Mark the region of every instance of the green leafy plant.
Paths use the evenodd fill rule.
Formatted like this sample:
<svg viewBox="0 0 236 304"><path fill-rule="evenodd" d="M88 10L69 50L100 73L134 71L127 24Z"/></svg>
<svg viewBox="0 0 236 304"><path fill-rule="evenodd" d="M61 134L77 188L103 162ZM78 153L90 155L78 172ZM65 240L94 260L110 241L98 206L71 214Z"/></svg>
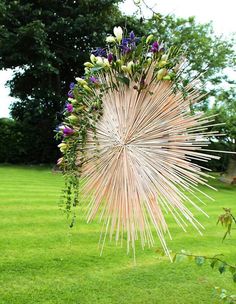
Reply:
<svg viewBox="0 0 236 304"><path fill-rule="evenodd" d="M221 275L227 271L228 271L232 274L232 278L235 283L236 283L236 265L233 265L229 263L223 258L225 256L222 254L218 254L211 257L203 255L195 255L187 251L183 250L180 251L182 252L175 253L171 253L173 262L180 262L186 260L190 261L194 261L196 265L201 266L204 264L208 263L209 265L212 269L216 269L218 270ZM161 248L155 251L164 256L164 252Z"/></svg>
<svg viewBox="0 0 236 304"><path fill-rule="evenodd" d="M225 213L220 215L218 219L217 224L220 223L224 227L226 227L226 231L222 239L222 243L224 241L227 235L231 235L231 231L233 222L236 223L236 220L232 213L230 208L224 208L222 209L226 212Z"/></svg>
<svg viewBox="0 0 236 304"><path fill-rule="evenodd" d="M213 290L213 296L218 298L220 302L223 302L228 304L232 304L236 303L236 295L234 294L229 294L229 293L226 289L222 289L218 287L215 287Z"/></svg>

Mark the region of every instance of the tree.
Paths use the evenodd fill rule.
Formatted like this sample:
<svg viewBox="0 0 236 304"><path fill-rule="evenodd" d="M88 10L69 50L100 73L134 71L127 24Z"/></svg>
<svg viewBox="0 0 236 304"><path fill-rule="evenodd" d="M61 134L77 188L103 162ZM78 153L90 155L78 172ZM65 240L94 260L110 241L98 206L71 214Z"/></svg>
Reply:
<svg viewBox="0 0 236 304"><path fill-rule="evenodd" d="M57 153L53 130L60 119L60 114L64 106L69 85L74 78L82 72L84 62L88 57L90 50L100 44L101 39L107 32L111 31L120 13L117 7L119 1L105 0L95 1L89 0L75 1L71 0L63 1L30 1L0 0L0 69L9 68L15 70L14 78L9 82L12 96L19 99L11 107L12 117L23 124L24 135L30 143L29 148L26 152L26 161L48 162L55 161Z"/></svg>
<svg viewBox="0 0 236 304"><path fill-rule="evenodd" d="M154 14L154 16L147 22L147 26L160 37L160 40L167 41L168 46L178 46L182 48L187 59L187 64L185 70L185 85L193 77L198 77L199 83L199 88L205 96L199 106L194 109L206 112L206 116L218 114L215 117L215 124L221 124L212 128L225 135L213 139L210 146L211 149L236 152L236 129L235 125L236 117L236 98L235 89L236 81L232 79L226 71L235 67L236 59L235 46L235 40L233 36L230 40L226 40L222 37L217 37L214 33L211 23L205 24L198 24L193 16L187 19L168 16L164 17L158 14ZM236 166L235 155L220 153L221 161L212 160L206 165L214 170L223 171L229 166L228 170L232 174L236 175Z"/></svg>
<svg viewBox="0 0 236 304"><path fill-rule="evenodd" d="M166 41L169 48L170 46L176 46L182 49L187 60L187 64L185 68L186 84L191 77L198 77L201 84L200 89L204 92L208 92L208 97L212 96L216 96L223 91L221 84L227 82L230 86L235 85L236 82L232 81L226 73L225 69L235 67L236 59L236 54L234 48L234 44L235 42L233 38L226 40L222 37L215 36L211 23L203 24L197 23L194 17L184 18L178 18L174 16L168 16L164 17L159 14L152 16L152 19L148 20L147 25L151 30L151 31L159 36L161 41ZM205 98L205 104L201 106L202 110L208 108L208 100L210 99Z"/></svg>
<svg viewBox="0 0 236 304"><path fill-rule="evenodd" d="M213 141L211 145L213 149L217 149L225 151L230 151L236 153L236 93L234 87L227 90L223 90L216 96L215 101L212 107L207 111L207 115L215 115L215 121L217 125L211 128L213 131L217 131L221 135L216 137L216 141ZM222 156L221 167L221 171L227 170L226 176L220 177L222 181L235 184L236 180L233 179L236 177L236 154L224 154L224 152Z"/></svg>
<svg viewBox="0 0 236 304"><path fill-rule="evenodd" d="M22 159L24 159L25 153L24 142L24 138L21 124L11 119L5 118L0 118L0 127L1 131L0 142L0 162L4 162L17 163L22 162Z"/></svg>
<svg viewBox="0 0 236 304"><path fill-rule="evenodd" d="M15 70L15 75L9 83L12 96L19 99L12 106L12 117L24 125L25 136L31 144L28 150L26 160L42 162L56 161L57 151L53 130L59 122L65 102L69 84L77 76L82 74L83 62L87 61L90 51L97 46L104 46L100 43L108 33L112 33L113 26L118 24L126 28L128 32L133 30L137 36L150 33L156 34L160 41L167 41L167 46L182 47L186 54L189 63L186 67L186 84L190 76L200 74L200 82L209 84L201 89L208 92L210 96L217 96L221 90L220 84L225 81L229 83L229 80L224 72L224 68L232 66L235 61L235 54L232 47L233 41L227 41L214 35L210 24L198 24L193 17L185 19L172 16L162 16L156 13L150 21L122 15L117 6L120 1L104 0L95 1L89 0L46 1L0 0L0 69L10 68ZM204 98L201 109L205 111L208 107L208 99Z"/></svg>

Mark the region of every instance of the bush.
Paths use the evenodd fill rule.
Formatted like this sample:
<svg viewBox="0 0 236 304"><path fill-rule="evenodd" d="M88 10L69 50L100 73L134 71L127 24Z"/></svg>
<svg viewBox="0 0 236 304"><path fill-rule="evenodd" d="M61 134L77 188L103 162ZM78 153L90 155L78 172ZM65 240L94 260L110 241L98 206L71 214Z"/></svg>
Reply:
<svg viewBox="0 0 236 304"><path fill-rule="evenodd" d="M0 162L19 163L24 162L23 160L25 155L25 151L24 144L23 145L24 138L21 125L17 122L11 119L5 118L0 118L0 127L1 131L0 142Z"/></svg>

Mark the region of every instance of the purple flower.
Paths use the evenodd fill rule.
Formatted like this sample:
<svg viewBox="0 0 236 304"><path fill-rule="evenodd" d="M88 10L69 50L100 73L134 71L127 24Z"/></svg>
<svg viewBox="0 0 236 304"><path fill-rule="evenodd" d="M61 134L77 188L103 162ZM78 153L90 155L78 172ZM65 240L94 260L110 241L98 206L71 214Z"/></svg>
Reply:
<svg viewBox="0 0 236 304"><path fill-rule="evenodd" d="M72 128L68 127L64 127L63 132L64 136L69 136L73 134L74 132L74 130Z"/></svg>
<svg viewBox="0 0 236 304"><path fill-rule="evenodd" d="M73 105L69 103L67 103L66 106L67 111L71 113L72 111L73 113Z"/></svg>
<svg viewBox="0 0 236 304"><path fill-rule="evenodd" d="M111 63L113 60L113 54L111 53L109 53L107 57L109 63Z"/></svg>
<svg viewBox="0 0 236 304"><path fill-rule="evenodd" d="M91 52L94 56L107 57L107 52L105 48L97 47L99 48L97 48Z"/></svg>
<svg viewBox="0 0 236 304"><path fill-rule="evenodd" d="M127 54L131 51L131 47L129 47L129 38L124 38L123 37L122 42L120 46L121 49L123 54Z"/></svg>
<svg viewBox="0 0 236 304"><path fill-rule="evenodd" d="M120 46L121 49L123 54L127 54L132 51L136 47L136 43L141 39L136 37L135 36L135 35L133 31L132 30L128 38L124 38L123 37L122 42Z"/></svg>
<svg viewBox="0 0 236 304"><path fill-rule="evenodd" d="M70 98L74 98L73 90L70 90L68 93L68 97Z"/></svg>
<svg viewBox="0 0 236 304"><path fill-rule="evenodd" d="M99 80L94 76L92 76L89 78L90 82L91 82L95 84L98 84L99 82Z"/></svg>
<svg viewBox="0 0 236 304"><path fill-rule="evenodd" d="M135 39L135 35L133 31L131 31L130 34L130 39L133 40Z"/></svg>
<svg viewBox="0 0 236 304"><path fill-rule="evenodd" d="M156 40L152 45L151 50L154 54L155 53L159 51L159 44Z"/></svg>
<svg viewBox="0 0 236 304"><path fill-rule="evenodd" d="M71 83L70 84L70 90L73 90L75 86L75 83L73 82Z"/></svg>

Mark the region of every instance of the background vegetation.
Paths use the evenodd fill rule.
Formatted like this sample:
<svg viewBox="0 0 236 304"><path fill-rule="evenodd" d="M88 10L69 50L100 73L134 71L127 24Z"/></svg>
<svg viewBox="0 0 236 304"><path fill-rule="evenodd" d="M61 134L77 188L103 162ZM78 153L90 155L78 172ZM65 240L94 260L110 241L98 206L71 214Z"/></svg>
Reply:
<svg viewBox="0 0 236 304"><path fill-rule="evenodd" d="M119 11L118 5L120 1L102 0L96 1L88 0L76 1L70 0L64 1L30 1L0 0L0 69L13 69L15 73L12 79L8 83L11 90L11 95L17 99L11 106L12 120L1 120L2 132L2 142L12 132L11 138L17 138L14 142L14 153L6 153L6 147L12 148L11 143L0 146L0 161L18 163L55 163L58 155L53 129L59 124L66 99L69 83L82 74L83 68L83 62L87 60L92 49L98 46L102 46L102 42L107 34L112 32L114 25L120 25L129 31L133 29L137 37L152 32L169 46L173 45L183 49L189 62L186 72L186 83L191 75L200 75L200 89L204 92L208 92L208 97L204 99L197 110L219 113L218 121L222 122L227 121L227 125L223 129L226 133L225 137L219 138L212 145L225 145L225 149L235 151L235 129L234 122L236 117L235 100L235 92L232 88L234 84L225 73L225 69L235 65L235 53L233 47L233 40L226 40L221 37L216 37L210 24L198 24L193 17L185 19L172 16L163 16L156 14L149 20L126 16ZM209 164L215 170L225 170L229 158L225 157L223 162ZM221 132L223 127L218 127Z"/></svg>

